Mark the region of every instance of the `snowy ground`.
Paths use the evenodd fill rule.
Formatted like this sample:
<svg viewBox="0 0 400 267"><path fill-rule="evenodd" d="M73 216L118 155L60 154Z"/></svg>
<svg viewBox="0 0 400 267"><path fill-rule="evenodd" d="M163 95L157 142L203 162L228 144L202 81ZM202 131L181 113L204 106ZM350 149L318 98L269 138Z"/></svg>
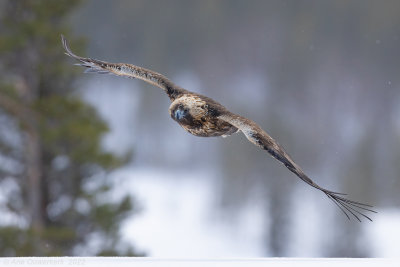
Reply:
<svg viewBox="0 0 400 267"><path fill-rule="evenodd" d="M214 186L211 174L195 172L173 172L165 170L126 168L113 175L118 187L118 194L131 192L142 205L142 211L126 221L122 229L123 236L137 248L144 251L148 256L166 258L230 258L262 257L269 254L263 244L263 216L261 208L256 205L250 205L239 211L235 223L222 220L218 215L215 206ZM366 223L362 225L372 248L373 257L400 257L400 210L381 210L373 223ZM300 224L299 229L303 229ZM302 255L297 253L293 255Z"/></svg>
<svg viewBox="0 0 400 267"><path fill-rule="evenodd" d="M379 212L371 227L365 229L373 254L374 257L393 257L400 258L400 209L388 209Z"/></svg>
<svg viewBox="0 0 400 267"><path fill-rule="evenodd" d="M211 174L205 173L184 171L176 172L148 168L144 169L132 167L128 167L113 173L113 179L118 186L115 187L115 197L131 193L142 208L141 212L127 219L121 230L125 240L131 243L140 251L145 252L147 256L166 258L237 258L260 257L267 256L268 252L263 245L264 233L261 229L265 229L261 207L254 203L238 211L237 218L233 221L228 221L218 214L218 209L216 205L215 185ZM374 222L361 224L371 250L373 257L393 257L400 258L400 209L379 209L379 213L374 218ZM5 212L0 219L0 225L17 225L16 220L11 220ZM294 226L295 232L304 231L309 232L311 228L300 221ZM295 256L302 256L296 243L296 233L294 233L294 246L291 250L291 254ZM3 180L0 192L0 200L7 196L7 186ZM314 255L319 255L317 249ZM310 252L315 246L311 247Z"/></svg>
<svg viewBox="0 0 400 267"><path fill-rule="evenodd" d="M262 244L263 240L262 226L263 214L256 208L248 208L239 212L239 219L232 224L221 219L216 212L214 194L214 188L209 175L197 173L193 176L189 171L176 173L172 173L164 170L134 169L128 169L115 175L116 181L121 185L118 190L118 194L121 194L120 188L131 194L143 205L143 210L126 222L122 230L125 239L131 241L136 247L145 251L147 255L155 257L195 258L238 257L259 257L265 255Z"/></svg>

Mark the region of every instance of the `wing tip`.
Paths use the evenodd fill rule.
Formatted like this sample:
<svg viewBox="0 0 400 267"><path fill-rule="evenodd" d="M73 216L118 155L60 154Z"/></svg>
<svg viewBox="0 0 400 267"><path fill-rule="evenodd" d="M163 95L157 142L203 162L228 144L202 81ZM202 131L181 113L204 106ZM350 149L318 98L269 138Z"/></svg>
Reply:
<svg viewBox="0 0 400 267"><path fill-rule="evenodd" d="M61 40L63 47L65 51L65 54L76 59L81 60L81 57L78 56L73 53L69 47L69 45L68 41L62 33L61 35Z"/></svg>
<svg viewBox="0 0 400 267"><path fill-rule="evenodd" d="M359 202L348 199L336 194L334 194L330 191L326 190L328 191L323 191L328 197L328 198L332 200L336 206L340 208L340 209L346 216L349 220L351 220L350 213L357 221L362 222L361 218L363 217L367 219L372 222L373 222L372 218L371 218L365 214L365 212L378 213L378 212L372 209L373 207L372 205Z"/></svg>

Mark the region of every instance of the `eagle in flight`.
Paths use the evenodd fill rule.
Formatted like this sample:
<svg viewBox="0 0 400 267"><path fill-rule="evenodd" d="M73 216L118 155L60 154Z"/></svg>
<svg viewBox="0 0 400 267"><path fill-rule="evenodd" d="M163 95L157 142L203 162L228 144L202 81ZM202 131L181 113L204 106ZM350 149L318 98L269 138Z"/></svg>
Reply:
<svg viewBox="0 0 400 267"><path fill-rule="evenodd" d="M216 101L208 97L184 89L176 85L164 76L156 72L130 64L122 63L111 63L90 58L81 57L76 55L71 51L65 38L61 36L63 46L66 54L80 62L76 64L87 68L85 72L89 73L112 74L125 77L139 79L156 86L162 89L171 100L171 104L169 108L169 113L172 119L177 122L180 126L193 135L203 137L215 137L219 136L226 137L240 131L244 134L249 141L269 153L307 184L321 191L338 206L350 220L350 215L360 221L362 217L372 221L364 212L375 212L370 205L348 199L344 197L345 194L328 190L320 186L310 179L277 142L269 135L257 124L249 119L233 113Z"/></svg>

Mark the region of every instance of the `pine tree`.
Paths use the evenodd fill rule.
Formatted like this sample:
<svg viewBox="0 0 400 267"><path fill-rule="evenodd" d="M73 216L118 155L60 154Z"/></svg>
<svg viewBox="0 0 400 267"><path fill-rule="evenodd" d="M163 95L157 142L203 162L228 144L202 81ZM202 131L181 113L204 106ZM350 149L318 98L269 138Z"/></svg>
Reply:
<svg viewBox="0 0 400 267"><path fill-rule="evenodd" d="M100 118L95 109L74 95L73 90L75 74L60 44L60 33L66 34L72 38L64 19L78 5L79 1L71 0L48 1L43 0L8 0L1 3L0 16L0 207L6 226L0 227L0 256L80 255L82 252L100 255L136 255L131 247L121 242L118 230L121 221L134 211L131 198L127 196L111 203L106 201L112 188L107 173L123 164L128 160L104 151L101 146L101 138L108 130L107 124ZM85 250L87 242L95 238L101 240L93 250ZM74 47L83 47L83 41L71 39Z"/></svg>

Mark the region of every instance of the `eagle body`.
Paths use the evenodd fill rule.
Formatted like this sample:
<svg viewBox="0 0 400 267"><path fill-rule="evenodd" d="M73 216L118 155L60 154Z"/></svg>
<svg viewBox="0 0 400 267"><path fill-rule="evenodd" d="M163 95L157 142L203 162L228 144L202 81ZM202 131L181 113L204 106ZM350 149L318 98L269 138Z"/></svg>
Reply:
<svg viewBox="0 0 400 267"><path fill-rule="evenodd" d="M218 118L215 114L220 114L224 112L225 108L221 105L204 96L197 94L185 94L175 99L171 104L169 109L170 117L174 120L184 129L188 132L196 136L203 137L212 137L221 136L226 137L238 131L238 128L223 120Z"/></svg>
<svg viewBox="0 0 400 267"><path fill-rule="evenodd" d="M308 177L283 148L266 132L257 124L253 121L237 114L231 112L221 104L210 98L187 90L180 87L161 74L148 69L130 64L122 63L111 63L90 58L81 57L76 55L71 51L65 38L61 36L63 46L67 55L80 62L77 64L86 68L86 72L104 74L112 74L125 77L139 79L156 86L162 89L167 95L171 102L169 109L169 113L172 119L178 123L181 127L191 134L200 137L216 137L220 136L225 137L237 132L241 131L251 143L266 151L307 184L321 191L338 206L345 215L350 219L350 215L360 221L361 216L370 220L372 219L363 213L366 212L375 212L370 205L348 199L343 196L344 194L328 190L320 186Z"/></svg>

